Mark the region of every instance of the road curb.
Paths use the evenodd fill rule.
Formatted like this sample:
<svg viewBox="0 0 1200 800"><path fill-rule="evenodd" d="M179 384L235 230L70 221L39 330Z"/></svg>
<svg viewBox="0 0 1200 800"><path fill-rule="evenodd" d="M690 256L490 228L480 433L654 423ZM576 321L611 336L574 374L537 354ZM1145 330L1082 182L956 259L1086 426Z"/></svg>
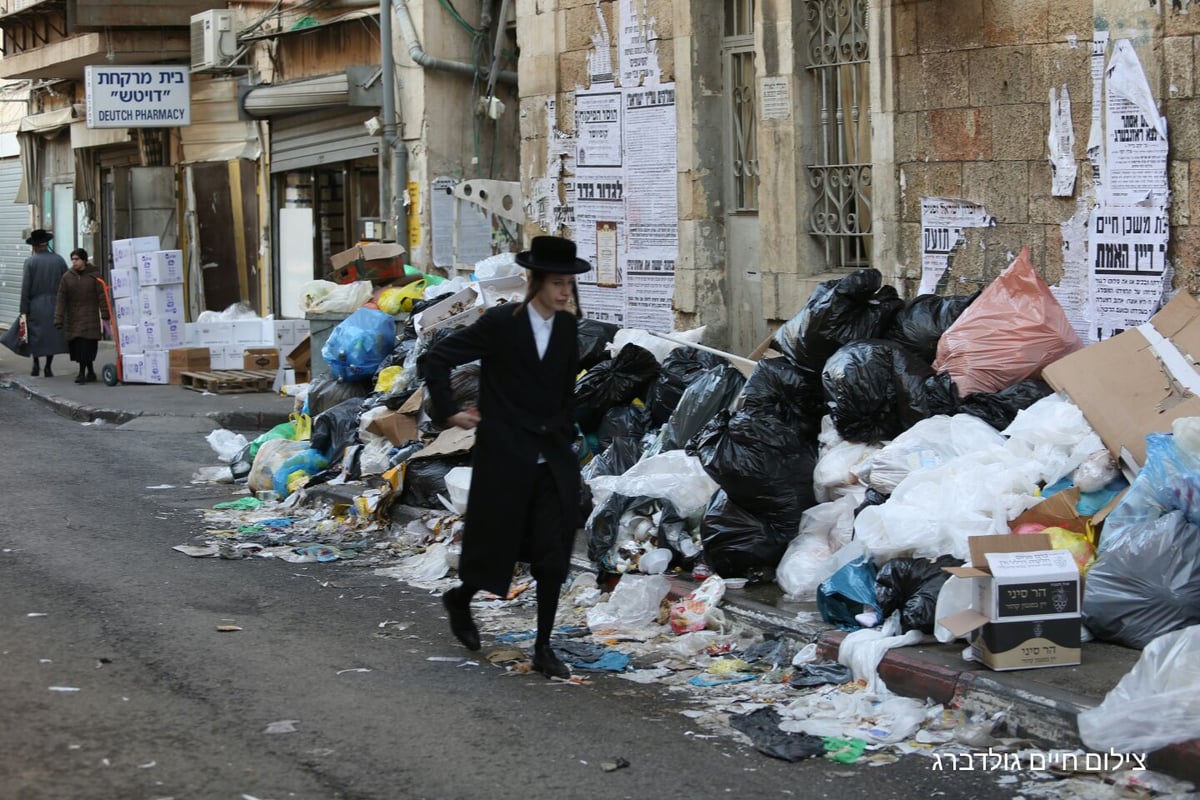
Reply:
<svg viewBox="0 0 1200 800"><path fill-rule="evenodd" d="M99 408L82 404L54 395L49 395L36 391L20 381L14 380L9 376L0 376L1 385L15 388L23 395L46 406L59 415L79 422L88 422L98 419L114 424L122 424L137 418L140 414L123 410Z"/></svg>

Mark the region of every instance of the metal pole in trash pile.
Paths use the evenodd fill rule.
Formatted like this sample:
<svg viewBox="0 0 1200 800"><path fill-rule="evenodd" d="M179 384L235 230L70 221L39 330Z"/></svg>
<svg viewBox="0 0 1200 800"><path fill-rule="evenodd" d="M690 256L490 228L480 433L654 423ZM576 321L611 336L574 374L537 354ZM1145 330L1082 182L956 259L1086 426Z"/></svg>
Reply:
<svg viewBox="0 0 1200 800"><path fill-rule="evenodd" d="M695 343L666 334L650 331L652 335L672 342L681 346L690 347L717 355L727 360L747 377L752 373L758 362L707 346Z"/></svg>

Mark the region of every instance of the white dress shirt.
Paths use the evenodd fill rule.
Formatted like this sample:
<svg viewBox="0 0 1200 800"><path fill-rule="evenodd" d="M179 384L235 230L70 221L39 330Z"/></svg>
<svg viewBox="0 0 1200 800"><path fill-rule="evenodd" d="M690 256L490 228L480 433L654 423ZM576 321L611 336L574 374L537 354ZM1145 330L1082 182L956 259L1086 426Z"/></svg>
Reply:
<svg viewBox="0 0 1200 800"><path fill-rule="evenodd" d="M550 339L554 321L553 313L549 318L543 318L530 303L527 309L534 337L539 359L544 358Z"/></svg>

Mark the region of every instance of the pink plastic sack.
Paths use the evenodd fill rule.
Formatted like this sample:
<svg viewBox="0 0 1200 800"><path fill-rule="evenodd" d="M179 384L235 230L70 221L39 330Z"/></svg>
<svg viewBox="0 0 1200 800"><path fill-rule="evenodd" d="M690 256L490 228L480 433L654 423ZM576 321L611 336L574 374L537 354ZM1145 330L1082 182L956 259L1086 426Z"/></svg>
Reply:
<svg viewBox="0 0 1200 800"><path fill-rule="evenodd" d="M1044 367L1084 346L1070 325L1062 308L1031 264L1029 248L1025 247L1011 265L993 281L940 338L933 369L949 372L963 397L976 393L992 393L1039 374Z"/></svg>

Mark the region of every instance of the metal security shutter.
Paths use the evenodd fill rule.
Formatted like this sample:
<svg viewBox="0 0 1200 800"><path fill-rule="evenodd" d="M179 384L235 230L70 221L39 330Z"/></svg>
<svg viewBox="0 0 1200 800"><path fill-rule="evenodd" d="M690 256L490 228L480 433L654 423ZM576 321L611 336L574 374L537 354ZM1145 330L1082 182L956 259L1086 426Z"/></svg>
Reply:
<svg viewBox="0 0 1200 800"><path fill-rule="evenodd" d="M345 106L302 115L275 117L270 120L271 158L271 172L275 173L329 164L377 155L382 139L368 134L364 124L376 112L372 110L351 109Z"/></svg>
<svg viewBox="0 0 1200 800"><path fill-rule="evenodd" d="M24 243L23 233L29 222L29 205L15 203L14 200L21 177L21 169L19 158L0 159L0 325L9 326L16 318L19 312L20 296L24 262L30 253L30 247Z"/></svg>

